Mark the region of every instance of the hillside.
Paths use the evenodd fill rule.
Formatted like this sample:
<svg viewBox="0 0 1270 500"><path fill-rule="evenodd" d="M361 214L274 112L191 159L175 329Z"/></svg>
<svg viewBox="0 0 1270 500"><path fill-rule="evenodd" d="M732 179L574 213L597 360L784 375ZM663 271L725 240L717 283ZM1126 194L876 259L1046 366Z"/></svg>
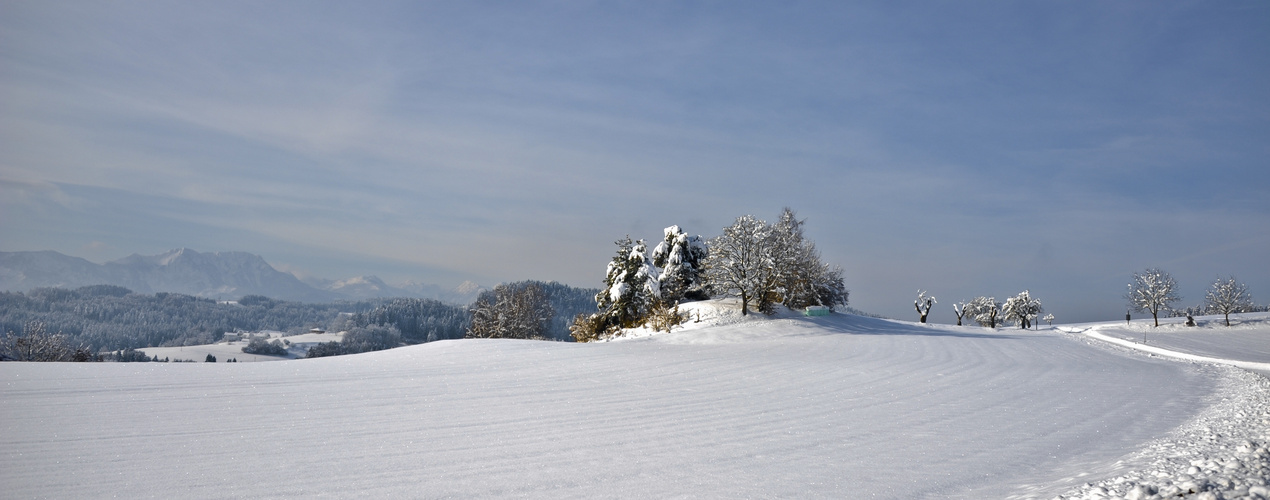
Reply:
<svg viewBox="0 0 1270 500"><path fill-rule="evenodd" d="M1238 427L1220 439L1260 438L1268 432L1267 380L1233 368L1168 360L1113 347L1058 330L1020 331L918 324L838 314L823 318L739 318L723 305L714 307L688 330L592 344L494 340L443 341L360 355L269 363L94 364L0 363L0 422L0 481L12 497L102 497L139 491L192 498L305 496L352 497L561 497L1050 498L1092 482L1152 467L1161 453L1182 454L1188 445L1175 441L1200 422L1219 420Z"/></svg>

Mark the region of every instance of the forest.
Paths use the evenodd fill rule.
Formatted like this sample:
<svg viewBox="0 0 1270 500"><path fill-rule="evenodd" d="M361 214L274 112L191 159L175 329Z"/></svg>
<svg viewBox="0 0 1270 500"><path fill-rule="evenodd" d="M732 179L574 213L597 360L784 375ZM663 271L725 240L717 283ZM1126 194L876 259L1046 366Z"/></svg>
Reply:
<svg viewBox="0 0 1270 500"><path fill-rule="evenodd" d="M199 345L218 342L228 332L280 331L290 333L303 333L314 327L335 331L379 325L395 327L407 343L463 338L470 319L468 308L428 299L405 298L368 300L352 302L306 303L277 300L257 295L247 295L234 303L173 293L137 294L126 288L112 285L93 285L75 289L39 288L24 292L0 292L0 332L22 335L29 325L38 323L49 332L65 334L71 342L98 352L165 346ZM569 340L569 320L578 313L594 311L594 289L580 289L557 283L534 282L545 290L557 313L549 329L551 339Z"/></svg>

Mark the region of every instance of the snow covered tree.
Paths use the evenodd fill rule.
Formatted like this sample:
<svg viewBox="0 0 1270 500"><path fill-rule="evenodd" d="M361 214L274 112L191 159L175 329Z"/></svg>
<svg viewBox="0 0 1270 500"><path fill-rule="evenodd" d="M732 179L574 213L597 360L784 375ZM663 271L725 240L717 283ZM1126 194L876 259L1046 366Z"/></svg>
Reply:
<svg viewBox="0 0 1270 500"><path fill-rule="evenodd" d="M1149 268L1133 275L1134 282L1127 285L1129 289L1125 296L1130 308L1139 312L1150 312L1153 316L1155 326L1158 327L1158 313L1162 310L1167 311L1172 303L1180 300L1181 296L1177 292L1177 284L1170 274L1157 268Z"/></svg>
<svg viewBox="0 0 1270 500"><path fill-rule="evenodd" d="M548 327L555 313L545 292L537 284L529 283L518 287L499 285L492 290L488 290L481 293L471 307L471 321L466 336L470 338L495 338L540 339L546 338Z"/></svg>
<svg viewBox="0 0 1270 500"><path fill-rule="evenodd" d="M1042 319L1046 321L1048 326L1052 326L1052 323L1055 318L1053 314L1046 314Z"/></svg>
<svg viewBox="0 0 1270 500"><path fill-rule="evenodd" d="M13 332L9 332L0 344L0 360L31 361L42 362L77 361L91 361L93 357L88 349L84 346L77 347L72 345L67 335L60 333L55 334L48 332L46 324L39 321L31 321L24 324L24 335L16 336Z"/></svg>
<svg viewBox="0 0 1270 500"><path fill-rule="evenodd" d="M963 312L966 316L972 318L981 326L992 328L996 328L997 320L1001 305L994 297L979 296L964 305Z"/></svg>
<svg viewBox="0 0 1270 500"><path fill-rule="evenodd" d="M1041 302L1037 299L1030 297L1030 292L1026 290L1013 297L1007 299L1001 309L1001 313L1004 321L1015 321L1021 328L1026 329L1030 327L1033 321L1042 311L1042 307Z"/></svg>
<svg viewBox="0 0 1270 500"><path fill-rule="evenodd" d="M792 209L786 207L772 228L769 243L776 274L776 300L790 308L799 309L814 305L825 306L832 310L835 305L845 305L848 300L848 292L845 287L840 267L831 267L821 261L820 255L813 242L804 238L803 233L804 220L798 220Z"/></svg>
<svg viewBox="0 0 1270 500"><path fill-rule="evenodd" d="M956 314L957 318L957 325L962 326L962 321L966 314L965 308L967 304L966 300L953 304L953 308Z"/></svg>
<svg viewBox="0 0 1270 500"><path fill-rule="evenodd" d="M934 304L937 303L935 297L927 295L925 291L918 289L918 296L914 303L915 308L919 314L921 323L926 323L929 312Z"/></svg>
<svg viewBox="0 0 1270 500"><path fill-rule="evenodd" d="M1206 294L1206 310L1210 313L1224 314L1226 326L1230 327L1229 315L1233 313L1250 312L1256 308L1245 284L1239 282L1232 276L1227 279L1219 279L1212 284Z"/></svg>
<svg viewBox="0 0 1270 500"><path fill-rule="evenodd" d="M662 300L668 304L678 304L683 298L700 287L702 264L707 255L707 247L700 236L689 236L679 226L675 225L664 229L664 238L653 251L652 262L655 270L660 270L657 277Z"/></svg>
<svg viewBox="0 0 1270 500"><path fill-rule="evenodd" d="M750 301L754 301L761 312L771 313L776 290L777 274L770 243L772 228L765 222L750 215L746 215L736 219L734 224L724 229L723 234L711 240L708 255L704 262L707 281L714 291L740 297L742 305L742 315L748 314Z"/></svg>
<svg viewBox="0 0 1270 500"><path fill-rule="evenodd" d="M633 242L627 237L615 243L619 246L619 250L606 269L605 287L596 297L598 312L601 318L599 323L604 329L629 328L641 325L651 310L655 302L661 298L660 288L656 274L646 254L646 247L643 240Z"/></svg>

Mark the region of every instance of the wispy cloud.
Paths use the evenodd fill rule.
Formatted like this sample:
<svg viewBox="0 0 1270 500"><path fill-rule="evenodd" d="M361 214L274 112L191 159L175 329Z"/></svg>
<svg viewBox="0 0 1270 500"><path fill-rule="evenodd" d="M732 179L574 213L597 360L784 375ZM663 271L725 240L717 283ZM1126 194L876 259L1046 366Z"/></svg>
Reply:
<svg viewBox="0 0 1270 500"><path fill-rule="evenodd" d="M132 253L184 246L251 251L311 273L418 273L417 279L553 279L594 286L617 237L655 238L670 223L710 236L743 213L772 217L786 204L800 210L825 256L846 265L857 306L900 316L912 290L999 294L1021 289L1116 301L1106 284L1151 262L1173 262L1205 272L1219 264L1261 272L1258 241L1237 236L1266 230L1270 99L1263 83L1270 64L1264 6L1167 4L962 6L958 5L834 4L696 6L532 3L514 5L282 3L243 3L147 5L0 5L0 170L5 248ZM1097 307L1073 298L1070 305L1096 317ZM1169 237L1208 230L1207 238Z"/></svg>

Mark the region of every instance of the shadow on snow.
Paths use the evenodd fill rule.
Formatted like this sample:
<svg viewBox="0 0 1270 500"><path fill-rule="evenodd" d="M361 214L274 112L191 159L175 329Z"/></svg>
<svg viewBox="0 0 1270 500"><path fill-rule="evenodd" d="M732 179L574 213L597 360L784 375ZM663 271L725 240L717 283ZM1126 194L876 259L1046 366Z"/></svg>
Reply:
<svg viewBox="0 0 1270 500"><path fill-rule="evenodd" d="M828 330L840 333L863 335L905 335L986 339L1019 339L1023 336L992 331L982 331L978 332L971 330L961 331L962 328L980 330L987 330L981 327L967 327L921 324L846 314L835 314L813 319L814 323Z"/></svg>

